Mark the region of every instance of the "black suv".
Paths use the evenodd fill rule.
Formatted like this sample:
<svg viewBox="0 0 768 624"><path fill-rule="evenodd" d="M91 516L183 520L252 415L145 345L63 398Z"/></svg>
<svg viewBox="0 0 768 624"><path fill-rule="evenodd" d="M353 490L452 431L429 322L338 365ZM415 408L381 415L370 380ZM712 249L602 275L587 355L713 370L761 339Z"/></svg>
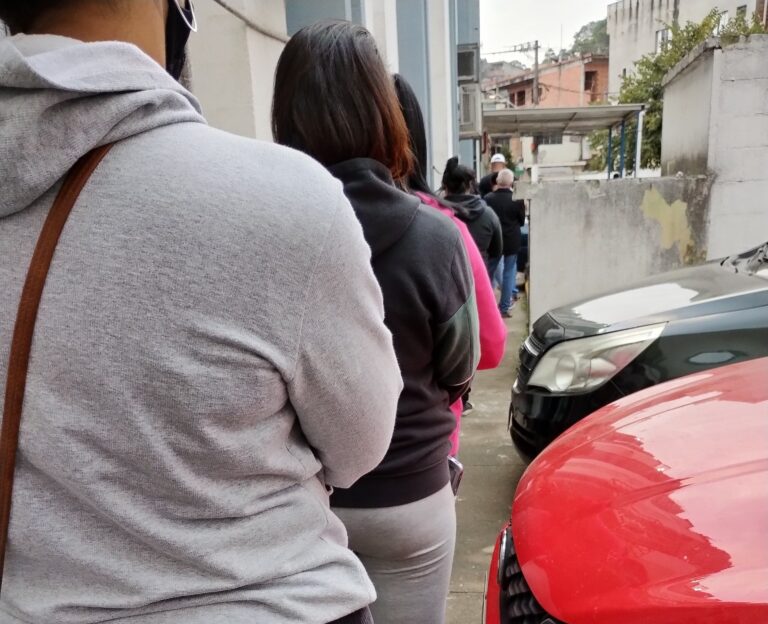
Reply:
<svg viewBox="0 0 768 624"><path fill-rule="evenodd" d="M509 418L509 429L514 443L523 458L531 459L569 427L592 412L624 396L662 382L727 364L768 355L768 247L767 243L748 252L719 261L647 278L631 287L551 311L538 320L520 352L520 368L513 387Z"/></svg>

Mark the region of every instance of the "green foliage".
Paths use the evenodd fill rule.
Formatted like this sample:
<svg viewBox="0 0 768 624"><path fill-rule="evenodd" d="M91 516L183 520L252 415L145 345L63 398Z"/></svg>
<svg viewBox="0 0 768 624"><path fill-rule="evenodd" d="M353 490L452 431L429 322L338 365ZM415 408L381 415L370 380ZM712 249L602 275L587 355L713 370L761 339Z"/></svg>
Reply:
<svg viewBox="0 0 768 624"><path fill-rule="evenodd" d="M676 24L669 25L670 39L658 53L646 55L635 63L635 72L624 77L619 96L619 103L646 103L646 111L641 162L641 167L652 168L660 167L663 100L662 81L669 71L697 46L719 32L723 13L714 9L699 23L688 22L683 27ZM723 26L720 34L723 44L738 40L740 36L766 31L755 15L750 23L742 16L733 19ZM589 140L595 154L589 164L589 169L600 170L606 168L608 131L593 133ZM636 120L627 123L626 169L633 170L635 165ZM609 163L612 170L618 168L619 150L619 137L614 136L613 163Z"/></svg>
<svg viewBox="0 0 768 624"><path fill-rule="evenodd" d="M608 54L609 48L609 38L607 30L607 19L590 22L582 27L574 36L574 43L569 52L571 55L592 54Z"/></svg>
<svg viewBox="0 0 768 624"><path fill-rule="evenodd" d="M763 34L768 33L768 28L762 23L759 14L756 12L748 19L746 15L739 15L732 19L724 25L720 32L721 45L726 46L731 45L739 41L742 36L748 36L754 34Z"/></svg>

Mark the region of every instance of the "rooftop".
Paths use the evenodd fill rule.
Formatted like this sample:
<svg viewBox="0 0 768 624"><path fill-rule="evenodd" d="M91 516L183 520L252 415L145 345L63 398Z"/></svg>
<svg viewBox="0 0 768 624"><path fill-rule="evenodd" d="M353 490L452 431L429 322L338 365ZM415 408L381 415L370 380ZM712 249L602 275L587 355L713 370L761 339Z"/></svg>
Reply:
<svg viewBox="0 0 768 624"><path fill-rule="evenodd" d="M517 108L497 110L484 110L483 115L483 127L491 135L507 134L522 136L533 136L542 134L586 135L596 130L604 130L615 126L644 109L645 104L622 104L618 105L598 105L569 108Z"/></svg>

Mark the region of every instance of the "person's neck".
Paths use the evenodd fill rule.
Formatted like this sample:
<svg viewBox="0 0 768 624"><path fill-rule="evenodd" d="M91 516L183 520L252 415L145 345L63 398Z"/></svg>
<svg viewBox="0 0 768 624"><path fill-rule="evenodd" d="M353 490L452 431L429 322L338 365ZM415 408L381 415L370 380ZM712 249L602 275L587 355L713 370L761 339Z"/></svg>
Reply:
<svg viewBox="0 0 768 624"><path fill-rule="evenodd" d="M166 65L165 52L165 3L161 3L156 0L133 0L104 5L104 0L78 0L65 8L52 10L41 16L27 34L49 34L63 36L86 42L111 41L119 41L134 44L162 66Z"/></svg>

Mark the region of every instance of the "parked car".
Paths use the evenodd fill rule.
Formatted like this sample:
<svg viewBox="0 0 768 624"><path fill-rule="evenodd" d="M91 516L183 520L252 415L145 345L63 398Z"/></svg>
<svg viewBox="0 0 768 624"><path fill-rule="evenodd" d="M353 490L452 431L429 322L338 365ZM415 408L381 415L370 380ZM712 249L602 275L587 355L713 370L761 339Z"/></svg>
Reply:
<svg viewBox="0 0 768 624"><path fill-rule="evenodd" d="M723 365L768 355L768 248L767 244L743 254L719 261L651 277L624 289L551 311L538 320L520 352L520 367L512 391L508 428L516 447L524 458L531 459L563 431L587 415L621 397L662 382Z"/></svg>
<svg viewBox="0 0 768 624"><path fill-rule="evenodd" d="M563 434L528 467L516 490L509 523L496 541L487 582L484 624L752 624L768 622L768 359L763 358L681 378L636 394L608 406Z"/></svg>

